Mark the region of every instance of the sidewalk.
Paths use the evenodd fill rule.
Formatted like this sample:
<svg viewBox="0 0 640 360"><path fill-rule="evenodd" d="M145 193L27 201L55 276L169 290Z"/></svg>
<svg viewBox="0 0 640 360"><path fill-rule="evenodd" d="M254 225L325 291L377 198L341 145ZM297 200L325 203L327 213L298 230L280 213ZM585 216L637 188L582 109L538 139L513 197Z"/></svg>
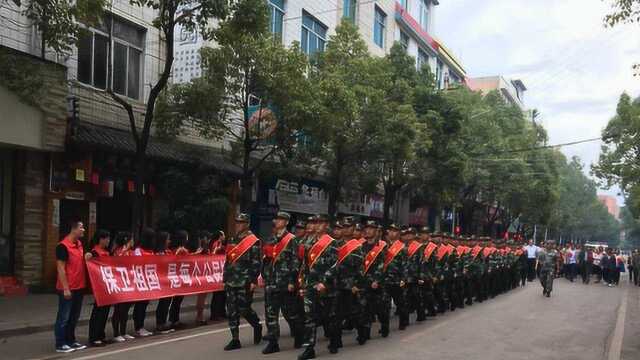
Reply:
<svg viewBox="0 0 640 360"><path fill-rule="evenodd" d="M52 331L56 316L58 303L57 295L53 294L30 294L26 296L16 297L0 297L0 337L1 338ZM84 297L83 307L78 326L83 326L88 324L93 304L93 296L88 295ZM183 302L181 309L182 313L196 312L196 296L186 296ZM147 314L154 314L157 305L157 301L153 301L148 305ZM262 289L258 289L255 294L254 301L259 302L263 300L263 293ZM209 295L205 308L205 317L209 315Z"/></svg>

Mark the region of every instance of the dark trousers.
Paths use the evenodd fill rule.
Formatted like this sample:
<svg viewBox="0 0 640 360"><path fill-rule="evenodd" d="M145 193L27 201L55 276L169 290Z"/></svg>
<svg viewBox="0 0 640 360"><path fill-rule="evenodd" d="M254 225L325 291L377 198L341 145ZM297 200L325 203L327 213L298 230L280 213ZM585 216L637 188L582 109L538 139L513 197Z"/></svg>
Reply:
<svg viewBox="0 0 640 360"><path fill-rule="evenodd" d="M377 318L381 325L381 333L389 333L389 315L388 301L386 300L387 294L381 289L372 289L370 288L365 291L366 307L366 317L364 320L364 326L370 329L374 318Z"/></svg>
<svg viewBox="0 0 640 360"><path fill-rule="evenodd" d="M586 262L585 261L582 265L582 269L581 270L583 283L588 284L590 281L592 270L592 263Z"/></svg>
<svg viewBox="0 0 640 360"><path fill-rule="evenodd" d="M361 314L364 310L361 306L365 304L360 301L362 295L353 293L351 289L340 289L337 293L336 314L336 318L331 331L337 338L341 340L342 334L342 326L345 321L357 329L359 336L365 336L364 328L365 324L363 323Z"/></svg>
<svg viewBox="0 0 640 360"><path fill-rule="evenodd" d="M226 315L225 305L226 301L225 291L218 291L212 293L210 308L210 320L216 320L220 318L224 318Z"/></svg>
<svg viewBox="0 0 640 360"><path fill-rule="evenodd" d="M408 311L406 303L406 290L398 285L388 285L385 290L387 291L388 295L388 301L393 300L394 304L396 305L399 317L399 327L403 328L408 325L409 321L408 316Z"/></svg>
<svg viewBox="0 0 640 360"><path fill-rule="evenodd" d="M611 283L610 274L610 272L608 268L602 267L602 277L603 281L607 283Z"/></svg>
<svg viewBox="0 0 640 360"><path fill-rule="evenodd" d="M335 323L336 312L335 311L336 301L335 293L327 292L320 294L312 287L307 287L304 292L304 329L305 333L303 346L310 347L314 347L317 339L317 328L321 326L330 331L324 334L335 341L336 337L331 334L332 327L328 325Z"/></svg>
<svg viewBox="0 0 640 360"><path fill-rule="evenodd" d="M134 326L135 332L143 328L144 328L144 324L146 316L146 312L149 302L150 301L139 301L134 304L133 315Z"/></svg>
<svg viewBox="0 0 640 360"><path fill-rule="evenodd" d="M61 292L58 295L59 305L56 319L54 327L55 342L57 348L61 347L65 345L70 345L76 342L75 331L82 307L83 295L83 290L75 290L71 292L71 298L66 300Z"/></svg>
<svg viewBox="0 0 640 360"><path fill-rule="evenodd" d="M423 317L424 315L424 309L422 306L422 302L420 296L420 294L417 283L411 283L407 284L406 295L407 311L409 315L415 311L418 315L419 318L422 312Z"/></svg>
<svg viewBox="0 0 640 360"><path fill-rule="evenodd" d="M528 277L527 275L528 281L532 281L535 279L536 275L536 268L535 270L536 259L534 258L528 258L527 261L527 271Z"/></svg>
<svg viewBox="0 0 640 360"><path fill-rule="evenodd" d="M572 263L567 265L567 278L572 282L573 282L576 276L577 272L577 265L574 263Z"/></svg>
<svg viewBox="0 0 640 360"><path fill-rule="evenodd" d="M426 281L422 286L418 286L421 293L422 305L422 311L424 315L425 309L429 316L436 316L436 299L434 293L434 287L432 281ZM418 314L419 319L421 314Z"/></svg>
<svg viewBox="0 0 640 360"><path fill-rule="evenodd" d="M111 308L111 306L99 306L96 304L94 304L91 314L89 324L89 342L104 341L106 337L105 332L105 328L108 320L108 316Z"/></svg>
<svg viewBox="0 0 640 360"><path fill-rule="evenodd" d="M169 321L171 324L175 324L179 323L180 317L181 304L182 304L184 297L182 296L176 296L172 298L171 304L169 310Z"/></svg>
<svg viewBox="0 0 640 360"><path fill-rule="evenodd" d="M635 278L634 277L634 267L630 265L628 268L629 274L629 279L630 283L633 283Z"/></svg>
<svg viewBox="0 0 640 360"><path fill-rule="evenodd" d="M292 332L301 331L301 319L297 310L298 302L297 304L298 298L297 293L288 291L286 290L267 290L265 293L265 320L269 337L276 342L280 336L279 316L281 312L288 323Z"/></svg>
<svg viewBox="0 0 640 360"><path fill-rule="evenodd" d="M443 313L448 309L446 295L446 285L444 280L438 280L434 285L434 296L437 304L437 308L438 312Z"/></svg>
<svg viewBox="0 0 640 360"><path fill-rule="evenodd" d="M251 326L255 327L260 326L260 321L255 311L251 307L253 300L253 292L247 287L225 287L226 295L227 316L230 330L234 340L239 340L239 332L240 316L244 317Z"/></svg>
<svg viewBox="0 0 640 360"><path fill-rule="evenodd" d="M114 337L121 336L125 335L127 330L128 313L133 303L127 302L129 303L119 303L114 306L114 312L112 316L112 325L113 329Z"/></svg>

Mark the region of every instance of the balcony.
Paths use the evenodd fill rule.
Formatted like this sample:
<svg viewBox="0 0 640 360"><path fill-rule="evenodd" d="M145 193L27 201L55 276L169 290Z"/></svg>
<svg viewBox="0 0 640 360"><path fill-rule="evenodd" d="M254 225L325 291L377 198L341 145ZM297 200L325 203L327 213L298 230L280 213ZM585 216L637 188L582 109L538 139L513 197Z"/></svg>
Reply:
<svg viewBox="0 0 640 360"><path fill-rule="evenodd" d="M401 4L396 2L395 13L396 21L418 41L424 47L429 49L437 55L440 46L437 41L424 30L417 20L413 18L410 14Z"/></svg>

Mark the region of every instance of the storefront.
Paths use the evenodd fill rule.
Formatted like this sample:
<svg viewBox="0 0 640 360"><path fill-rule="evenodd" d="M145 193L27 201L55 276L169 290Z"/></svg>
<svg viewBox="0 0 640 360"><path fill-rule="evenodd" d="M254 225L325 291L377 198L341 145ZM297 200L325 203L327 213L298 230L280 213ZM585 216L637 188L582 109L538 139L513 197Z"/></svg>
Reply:
<svg viewBox="0 0 640 360"><path fill-rule="evenodd" d="M15 237L13 226L14 213L15 209L14 202L14 151L7 149L0 149L0 275L8 275L13 273L14 263Z"/></svg>

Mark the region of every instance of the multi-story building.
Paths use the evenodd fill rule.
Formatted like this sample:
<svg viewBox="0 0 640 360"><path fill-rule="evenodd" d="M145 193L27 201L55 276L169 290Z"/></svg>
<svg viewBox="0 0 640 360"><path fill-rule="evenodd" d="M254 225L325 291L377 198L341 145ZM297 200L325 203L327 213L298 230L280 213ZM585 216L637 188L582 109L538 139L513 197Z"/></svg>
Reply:
<svg viewBox="0 0 640 360"><path fill-rule="evenodd" d="M527 89L522 81L518 79L514 79L510 80L506 79L502 76L490 76L488 77L479 77L467 79L467 86L472 90L481 92L485 94L492 91L499 91L500 93L507 102L518 107L523 111L527 112L524 102L524 94Z"/></svg>
<svg viewBox="0 0 640 360"><path fill-rule="evenodd" d="M601 204L606 207L608 211L616 220L620 220L620 208L617 201L616 197L611 195L599 194L598 199Z"/></svg>
<svg viewBox="0 0 640 360"><path fill-rule="evenodd" d="M40 36L21 9L9 2L0 7L0 109L0 218L0 276L13 276L25 286L51 288L55 282L55 247L72 219L82 220L87 227L87 240L99 226L113 231L131 229L131 211L132 155L135 148L129 130L129 119L126 113L106 92L108 82L112 81L114 92L131 103L137 119L141 118L150 89L149 84L156 82L163 65L165 44L159 32L152 24L156 10L131 5L127 0L116 0L108 11L104 22L94 27L83 26L78 41L69 54L60 55L46 49L44 60L41 56ZM106 24L113 20L113 35L110 41ZM67 104L75 104L73 113L69 113ZM153 184L149 183L147 195L151 196ZM108 66L110 56L113 66Z"/></svg>

